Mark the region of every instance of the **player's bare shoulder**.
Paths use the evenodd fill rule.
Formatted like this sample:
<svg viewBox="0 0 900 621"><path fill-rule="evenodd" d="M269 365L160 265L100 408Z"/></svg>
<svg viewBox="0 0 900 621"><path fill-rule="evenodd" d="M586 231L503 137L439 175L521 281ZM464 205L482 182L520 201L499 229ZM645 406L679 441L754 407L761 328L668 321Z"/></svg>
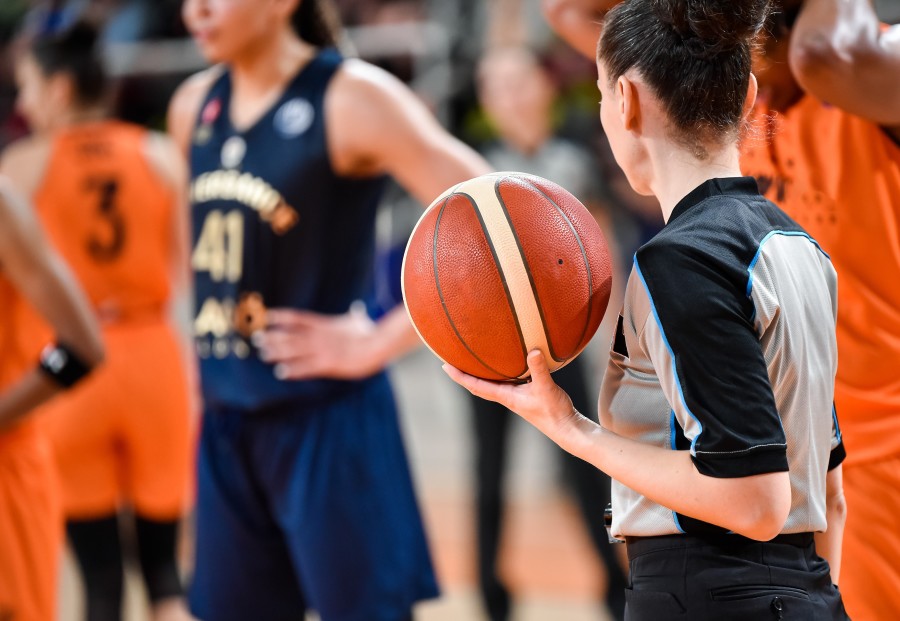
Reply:
<svg viewBox="0 0 900 621"><path fill-rule="evenodd" d="M383 69L364 61L350 58L344 61L332 80L326 99L327 112L350 113L361 121L351 121L355 126L362 126L367 119L385 114L386 110L398 105L398 101L412 96L408 88L397 78Z"/></svg>
<svg viewBox="0 0 900 621"><path fill-rule="evenodd" d="M177 88L170 101L168 111L168 123L169 133L183 153L187 153L190 143L190 138L203 100L213 85L221 76L225 70L223 66L217 65L190 76Z"/></svg>
<svg viewBox="0 0 900 621"><path fill-rule="evenodd" d="M390 143L392 139L404 139L408 123L421 120L423 113L427 117L424 107L408 87L390 73L374 65L358 59L346 59L333 78L325 98L326 123L329 151L336 170L351 170L356 173L366 173L367 161L378 159L380 154Z"/></svg>
<svg viewBox="0 0 900 621"><path fill-rule="evenodd" d="M37 189L43 179L51 153L53 141L48 135L33 135L18 140L6 147L0 158L0 175L7 177L6 183L12 185L17 191L26 196L31 196Z"/></svg>
<svg viewBox="0 0 900 621"><path fill-rule="evenodd" d="M4 247L17 243L23 229L31 228L27 225L34 221L34 216L27 201L23 199L22 193L17 183L9 176L0 172L0 245ZM0 251L0 255L5 254Z"/></svg>

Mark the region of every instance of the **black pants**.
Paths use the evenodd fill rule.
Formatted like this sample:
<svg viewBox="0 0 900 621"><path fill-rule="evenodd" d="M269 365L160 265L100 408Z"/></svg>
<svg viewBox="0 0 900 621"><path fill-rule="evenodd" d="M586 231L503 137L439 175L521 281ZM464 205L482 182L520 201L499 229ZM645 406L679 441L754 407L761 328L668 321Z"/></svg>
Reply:
<svg viewBox="0 0 900 621"><path fill-rule="evenodd" d="M754 621L777 620L827 621L848 619L837 588L832 584L828 563L816 554L813 534L784 535L771 542L757 542L735 535L706 538L683 535L628 539L627 547L630 565L631 585L626 591L627 603L625 617L627 621L659 621L683 619L693 621Z"/></svg>
<svg viewBox="0 0 900 621"><path fill-rule="evenodd" d="M497 556L499 547L503 509L503 479L509 423L515 416L499 404L472 397L474 420L476 470L478 563L479 584L483 601L491 621L504 621L509 618L510 603L508 594L497 573ZM609 577L606 603L614 619L622 619L624 612L624 592L626 580L613 547L609 542L603 520L603 512L610 499L610 479L590 464L559 449L564 475L571 486L593 543L604 564ZM553 375L554 379L571 397L574 405L580 412L596 420L596 405L588 395L582 359L578 358Z"/></svg>

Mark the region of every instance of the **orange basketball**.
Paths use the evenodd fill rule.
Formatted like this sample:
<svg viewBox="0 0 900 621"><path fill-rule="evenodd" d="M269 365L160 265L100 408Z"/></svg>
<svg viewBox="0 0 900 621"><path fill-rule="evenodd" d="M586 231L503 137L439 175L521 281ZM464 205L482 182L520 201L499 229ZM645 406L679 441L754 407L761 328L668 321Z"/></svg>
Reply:
<svg viewBox="0 0 900 621"><path fill-rule="evenodd" d="M546 179L522 173L504 172L481 176L457 185L437 198L418 221L407 246L402 269L402 288L407 311L421 338L438 357L469 374L492 380L521 380L528 376L526 353L536 348L542 350L552 371L562 367L582 351L597 330L608 304L611 286L611 259L602 231L588 210L566 190Z"/></svg>

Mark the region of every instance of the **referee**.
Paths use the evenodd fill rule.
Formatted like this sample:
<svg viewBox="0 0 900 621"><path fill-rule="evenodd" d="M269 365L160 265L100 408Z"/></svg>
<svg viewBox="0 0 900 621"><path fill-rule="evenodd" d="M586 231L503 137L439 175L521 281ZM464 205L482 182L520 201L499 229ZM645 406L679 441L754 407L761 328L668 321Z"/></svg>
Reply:
<svg viewBox="0 0 900 621"><path fill-rule="evenodd" d="M540 351L529 354L532 382L521 385L489 383L445 366L449 375L476 395L498 401L524 417L561 446L612 476L613 536L626 540L632 580L626 591L626 620L847 619L837 587L843 520L841 462L844 456L833 401L837 356L835 333L837 277L826 252L780 209L760 195L754 179L740 176L737 141L743 119L755 101L756 83L750 72L750 44L767 16L768 0L627 0L608 12L599 45L598 86L602 97L601 120L617 160L636 191L657 197L667 226L636 253L600 397L600 426L578 413L565 393L553 383Z"/></svg>

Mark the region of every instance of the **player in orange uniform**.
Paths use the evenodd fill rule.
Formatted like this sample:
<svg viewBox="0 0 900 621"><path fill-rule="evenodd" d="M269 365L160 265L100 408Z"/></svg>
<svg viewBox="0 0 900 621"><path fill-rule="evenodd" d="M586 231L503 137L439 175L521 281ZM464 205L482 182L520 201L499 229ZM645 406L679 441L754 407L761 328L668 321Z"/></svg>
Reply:
<svg viewBox="0 0 900 621"><path fill-rule="evenodd" d="M24 416L64 388L76 382L103 358L100 335L87 303L64 264L49 247L30 209L12 191L8 181L0 177L0 295L4 311L0 317L0 493L0 619L19 621L50 621L55 618L58 560L61 549L63 528L57 480L49 447L34 418ZM60 345L48 347L38 368L34 367L18 346L16 317L20 306L29 302L53 327Z"/></svg>
<svg viewBox="0 0 900 621"><path fill-rule="evenodd" d="M840 584L848 613L855 621L900 620L900 314L900 31L900 27L882 28L868 0L788 0L755 68L760 84L759 120L768 118L771 141L747 139L742 158L743 171L759 178L761 188L813 235L831 256L839 277L837 336L840 357L835 389L835 401L847 450L843 476L847 510Z"/></svg>
<svg viewBox="0 0 900 621"><path fill-rule="evenodd" d="M108 364L78 390L48 407L47 420L62 481L68 533L85 580L89 621L121 618L122 557L118 531L118 508L125 502L134 508L140 562L156 619L186 616L175 558L178 521L185 509L190 455L188 388L183 353L166 313L174 284L186 278L186 216L182 205L183 159L168 139L135 126L106 119L104 72L94 45L97 33L81 23L67 32L33 41L17 65L20 109L38 134L8 149L2 166L33 201L46 231L83 285L100 320L108 350ZM45 329L34 324L33 334Z"/></svg>
<svg viewBox="0 0 900 621"><path fill-rule="evenodd" d="M760 86L756 118L760 132L744 140L742 170L758 178L761 190L801 224L831 256L839 277L837 336L840 356L834 396L848 453L843 474L847 512L840 586L849 615L856 621L892 621L900 617L900 383L896 378L900 364L900 162L900 27L884 28L879 22L869 0L784 0L767 31L771 34L753 67ZM617 0L544 0L545 13L557 31L581 52L593 58L601 16ZM844 498L831 498L831 503L842 504Z"/></svg>

